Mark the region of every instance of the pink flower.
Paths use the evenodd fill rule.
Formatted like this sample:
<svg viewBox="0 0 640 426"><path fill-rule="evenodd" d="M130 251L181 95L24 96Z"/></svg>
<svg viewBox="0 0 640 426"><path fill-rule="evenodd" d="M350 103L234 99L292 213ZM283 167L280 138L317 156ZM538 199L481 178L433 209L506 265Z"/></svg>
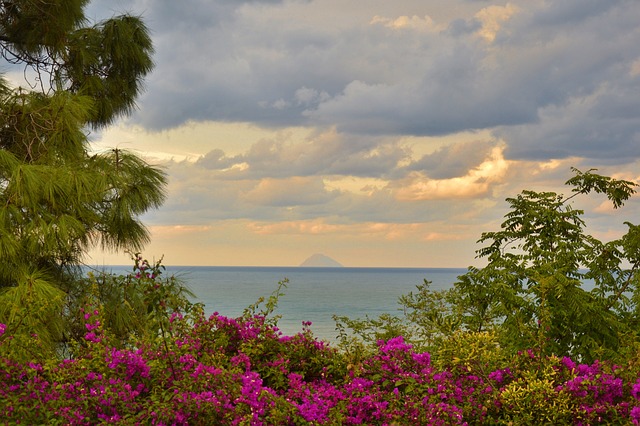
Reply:
<svg viewBox="0 0 640 426"><path fill-rule="evenodd" d="M633 386L632 385L632 389L631 393L633 397L637 400L640 400L640 380L639 378Z"/></svg>
<svg viewBox="0 0 640 426"><path fill-rule="evenodd" d="M93 332L89 332L84 335L85 340L87 340L96 343L100 342L101 341L100 337Z"/></svg>

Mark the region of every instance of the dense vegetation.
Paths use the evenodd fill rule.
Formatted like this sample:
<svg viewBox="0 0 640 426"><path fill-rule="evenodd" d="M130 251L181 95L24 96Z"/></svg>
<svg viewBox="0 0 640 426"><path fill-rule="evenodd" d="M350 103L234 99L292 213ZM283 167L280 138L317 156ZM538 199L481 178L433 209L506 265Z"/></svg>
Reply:
<svg viewBox="0 0 640 426"><path fill-rule="evenodd" d="M424 350L439 348L453 336L462 333L490 333L501 348L509 354L533 348L542 355L566 355L589 363L599 358L612 359L634 353L640 336L640 226L626 222L627 233L617 240L604 242L586 233L583 211L572 207L574 197L594 192L604 194L616 210L635 193L636 183L599 175L593 170L584 172L574 169L574 176L565 183L573 188L571 196L548 192L524 191L514 198L506 199L511 207L499 231L483 233L478 243L488 244L477 251L478 257L487 259L487 267L470 269L448 290L431 292L428 281L400 300L406 318L386 316L376 319L356 320L336 318L342 328L351 328L365 340L371 341L402 334L409 341ZM588 280L594 285L588 290L582 285Z"/></svg>
<svg viewBox="0 0 640 426"><path fill-rule="evenodd" d="M149 165L132 153L117 149L96 153L90 151L88 129L100 129L131 110L140 91L143 78L152 68L152 45L146 28L139 18L124 14L87 27L83 11L87 0L20 0L0 3L0 50L5 66L24 73L26 87L13 87L0 78L0 321L9 324L15 336L29 336L37 334L43 351L52 356L65 348L64 343L78 337L76 313L78 304L82 304L90 287L77 268L87 250L97 245L107 248L137 250L148 240L150 236L138 216L163 202L166 177L163 171ZM116 298L101 286L105 298ZM133 317L116 320L132 323Z"/></svg>
<svg viewBox="0 0 640 426"><path fill-rule="evenodd" d="M228 318L217 313L205 318L202 307L176 295L174 279L162 277L162 267L137 258L133 274L112 279L127 286L134 286L147 296L148 322L156 332L123 337L105 318L100 297L90 297L80 312L85 334L72 345L69 357L63 359L38 357L38 336L30 338L34 351L29 355L11 350L24 338L11 335L11 325L0 325L0 416L6 424L173 424L298 425L533 424L640 424L640 357L630 352L617 363L605 359L581 363L569 356L544 354L537 348L511 353L509 348L501 347L495 332L465 330L442 337L441 346L429 353L417 349L398 336L368 346L363 342L346 341L337 348L315 338L307 322L299 334L287 337L278 331L275 310L282 286L265 302L259 301L238 318ZM94 288L101 284L94 276Z"/></svg>
<svg viewBox="0 0 640 426"><path fill-rule="evenodd" d="M20 0L0 3L0 51L7 62L23 68L29 87L15 88L0 80L0 420L7 424L332 424L627 424L640 422L640 226L631 224L623 237L605 243L586 233L583 212L572 206L574 196L603 193L617 209L634 194L636 183L576 170L569 182L573 195L527 191L509 199L510 209L500 230L481 235L478 256L487 260L486 268L471 268L446 291L431 291L428 281L399 301L405 315L362 319L336 318L341 342L335 347L315 338L307 322L296 336L281 335L275 310L284 282L269 299L250 306L240 318L203 314L203 306L193 303L184 285L172 277L164 277L161 262L151 264L135 253L133 273L121 276L98 272L84 275L80 268L83 254L93 245L137 251L149 238L138 216L164 201L165 173L132 154L118 149L101 153L90 153L87 129L98 129L130 111L151 66L152 45L142 20L125 14L88 27L83 12L86 0ZM584 287L585 279L594 283L593 289Z"/></svg>
<svg viewBox="0 0 640 426"><path fill-rule="evenodd" d="M637 273L638 245L637 228L630 224L624 237L604 244L585 234L581 211L572 209L563 195L527 191L512 200L502 231L483 234L480 240L492 242L477 253L490 259L485 269L470 268L449 290L431 291L427 282L399 300L406 315L373 319L337 318L341 342L335 347L315 338L308 323L298 335L284 336L278 329L277 302L287 284L283 282L267 301L260 300L237 319L216 314L207 318L201 305L191 303L184 286L172 277L164 278L161 263L151 264L136 254L130 275L88 274L83 295L74 306L71 337L58 355L41 350L51 344L36 334L24 335L21 322L0 323L0 416L9 424L92 424L99 423L138 424L381 424L640 424L640 343L637 326L639 288ZM635 184L577 170L569 182L575 193L602 192L618 207L633 194ZM593 289L583 289L582 280L593 279Z"/></svg>

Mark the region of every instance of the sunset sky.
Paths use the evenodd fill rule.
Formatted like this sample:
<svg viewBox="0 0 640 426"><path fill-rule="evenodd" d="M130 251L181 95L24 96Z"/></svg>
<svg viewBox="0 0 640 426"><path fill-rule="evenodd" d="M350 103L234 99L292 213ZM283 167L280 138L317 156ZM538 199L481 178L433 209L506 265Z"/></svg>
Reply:
<svg viewBox="0 0 640 426"><path fill-rule="evenodd" d="M636 0L517 0L508 2L483 0L95 0L88 6L88 17L95 21L123 12L142 15L155 42L155 66L134 115L91 137L95 150L129 149L164 167L169 176L168 199L163 207L144 216L153 238L143 253L150 258L163 257L166 265L253 265L296 266L315 253L322 253L347 266L428 267L463 267L483 264L474 257L480 232L498 230L508 207L504 199L526 189L570 192L562 183L571 177L570 166L640 182L640 3ZM605 241L618 237L625 230L624 221L640 223L640 194L616 212L600 196L576 201L575 208L584 208L590 232ZM128 264L127 255L92 251L89 264Z"/></svg>

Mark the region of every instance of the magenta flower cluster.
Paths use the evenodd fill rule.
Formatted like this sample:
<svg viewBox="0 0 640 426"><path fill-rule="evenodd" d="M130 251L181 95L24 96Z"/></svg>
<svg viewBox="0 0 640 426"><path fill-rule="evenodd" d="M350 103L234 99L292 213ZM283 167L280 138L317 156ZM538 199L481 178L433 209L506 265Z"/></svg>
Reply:
<svg viewBox="0 0 640 426"><path fill-rule="evenodd" d="M308 323L298 335L284 337L274 325L258 315L233 319L215 313L209 318L172 315L170 321L170 338L141 341L135 346L119 347L109 342L108 331L103 329L97 309L86 312L86 349L75 358L50 363L16 362L5 357L0 360L0 418L14 424L50 424L90 425L99 423L169 425L206 424L250 425L337 425L442 425L495 424L510 418L512 407L504 403L503 393L509 386L523 384L536 363L553 364L554 392L570 396L575 424L620 423L640 424L640 379L630 370L601 362L578 364L568 358L541 358L530 352L523 354L509 365L482 375L464 368L439 370L434 367L430 354L417 352L400 337L378 342L377 350L356 360L326 343L315 339ZM0 324L0 337L10 331L4 324Z"/></svg>

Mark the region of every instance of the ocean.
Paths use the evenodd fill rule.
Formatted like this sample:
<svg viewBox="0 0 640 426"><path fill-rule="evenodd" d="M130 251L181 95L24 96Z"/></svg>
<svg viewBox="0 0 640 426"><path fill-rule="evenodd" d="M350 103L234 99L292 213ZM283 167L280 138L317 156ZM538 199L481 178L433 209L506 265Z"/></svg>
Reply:
<svg viewBox="0 0 640 426"><path fill-rule="evenodd" d="M353 318L376 317L384 313L399 314L398 297L412 291L426 279L432 282L431 289L449 288L458 276L466 272L466 268L369 268L283 267L167 267L167 274L181 278L196 297L194 301L203 303L207 315L217 312L230 317L240 316L244 309L256 302L261 297L267 298L278 288L278 282L287 279L288 283L281 296L275 314L280 315L279 326L283 333L290 335L301 331L303 321L311 321L313 334L322 340L335 341L337 335L333 314Z"/></svg>

